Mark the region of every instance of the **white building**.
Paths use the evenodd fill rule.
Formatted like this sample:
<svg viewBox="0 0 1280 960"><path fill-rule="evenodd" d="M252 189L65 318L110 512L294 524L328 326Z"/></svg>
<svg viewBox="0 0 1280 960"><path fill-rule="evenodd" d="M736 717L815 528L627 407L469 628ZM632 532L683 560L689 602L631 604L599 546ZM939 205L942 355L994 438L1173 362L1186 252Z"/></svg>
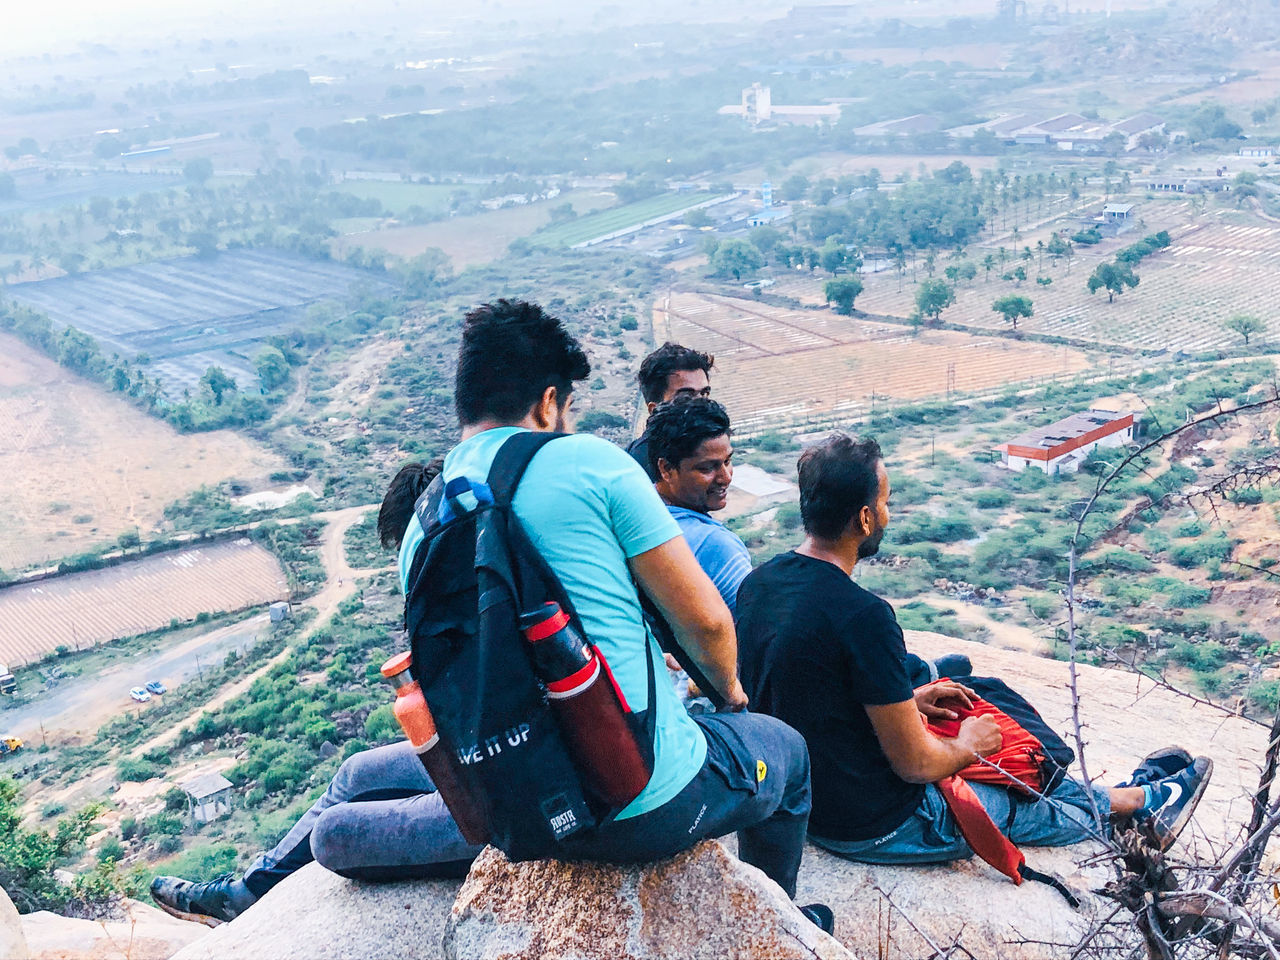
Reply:
<svg viewBox="0 0 1280 960"><path fill-rule="evenodd" d="M1004 467L1015 472L1021 472L1029 467L1042 470L1048 475L1077 472L1081 463L1096 449L1120 447L1134 440L1136 427L1135 414L1095 409L1075 414L1049 425L1028 431L997 447Z"/></svg>
<svg viewBox="0 0 1280 960"><path fill-rule="evenodd" d="M233 796L233 784L219 773L212 772L199 775L182 783L180 787L187 795L189 813L196 823L205 823L230 810Z"/></svg>

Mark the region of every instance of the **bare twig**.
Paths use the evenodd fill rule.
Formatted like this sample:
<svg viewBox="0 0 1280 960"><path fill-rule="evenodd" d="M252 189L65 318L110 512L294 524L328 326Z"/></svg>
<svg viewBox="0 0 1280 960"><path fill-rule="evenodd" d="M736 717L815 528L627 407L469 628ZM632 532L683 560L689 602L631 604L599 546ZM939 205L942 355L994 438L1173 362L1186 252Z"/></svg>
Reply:
<svg viewBox="0 0 1280 960"><path fill-rule="evenodd" d="M1280 951L1276 950L1280 942L1280 923L1263 917L1255 917L1216 892L1204 888L1176 893L1160 898L1157 909L1167 917L1199 917L1226 921L1231 924L1246 927L1267 950L1272 960L1280 960Z"/></svg>

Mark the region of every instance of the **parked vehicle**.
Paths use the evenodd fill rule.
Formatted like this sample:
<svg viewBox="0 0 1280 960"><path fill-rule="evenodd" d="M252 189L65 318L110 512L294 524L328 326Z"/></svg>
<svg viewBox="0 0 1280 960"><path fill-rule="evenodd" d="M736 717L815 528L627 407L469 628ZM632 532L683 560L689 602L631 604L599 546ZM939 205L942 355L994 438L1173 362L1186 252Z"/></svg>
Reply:
<svg viewBox="0 0 1280 960"><path fill-rule="evenodd" d="M0 694L12 694L16 688L16 678L6 665L0 663Z"/></svg>
<svg viewBox="0 0 1280 960"><path fill-rule="evenodd" d="M145 689L141 687L134 687L129 692L129 696L135 701L141 703L149 701L152 695Z"/></svg>
<svg viewBox="0 0 1280 960"><path fill-rule="evenodd" d="M163 683L157 680L152 681L147 683L145 687L146 691L154 695L162 695L166 693L167 689Z"/></svg>
<svg viewBox="0 0 1280 960"><path fill-rule="evenodd" d="M20 738L13 736L6 735L0 737L0 756L6 755L15 752L23 747L23 742Z"/></svg>

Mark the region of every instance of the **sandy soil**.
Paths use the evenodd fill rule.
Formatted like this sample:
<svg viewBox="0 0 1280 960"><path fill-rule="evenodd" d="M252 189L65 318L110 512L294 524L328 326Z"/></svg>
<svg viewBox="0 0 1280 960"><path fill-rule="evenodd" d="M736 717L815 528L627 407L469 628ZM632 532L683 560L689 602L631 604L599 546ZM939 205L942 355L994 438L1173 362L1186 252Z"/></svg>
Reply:
<svg viewBox="0 0 1280 960"><path fill-rule="evenodd" d="M233 478L264 486L270 472L288 468L278 456L229 430L185 435L66 370L13 337L0 334L0 437L0 475L9 479L0 488L0 568L12 570L60 558L139 528L145 536L161 521L163 508L196 488Z"/></svg>

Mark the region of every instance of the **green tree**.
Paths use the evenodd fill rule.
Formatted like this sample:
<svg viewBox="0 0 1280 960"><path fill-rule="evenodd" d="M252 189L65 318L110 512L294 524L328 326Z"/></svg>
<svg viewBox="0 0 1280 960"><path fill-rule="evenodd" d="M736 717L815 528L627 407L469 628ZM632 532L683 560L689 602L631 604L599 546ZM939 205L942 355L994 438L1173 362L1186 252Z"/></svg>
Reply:
<svg viewBox="0 0 1280 960"><path fill-rule="evenodd" d="M91 805L72 817L59 821L52 832L23 829L17 782L10 777L0 778L0 884L22 913L44 909L59 910L73 892L54 877L54 869L65 865L79 846L93 831L94 822L101 812L101 805Z"/></svg>
<svg viewBox="0 0 1280 960"><path fill-rule="evenodd" d="M856 297L863 291L863 284L858 278L843 278L827 281L824 287L824 294L828 304L834 303L837 312L846 315L852 314Z"/></svg>
<svg viewBox="0 0 1280 960"><path fill-rule="evenodd" d="M284 386L289 380L290 368L284 353L277 347L268 345L258 352L255 362L256 369L263 389L269 392Z"/></svg>
<svg viewBox="0 0 1280 960"><path fill-rule="evenodd" d="M989 252L983 257L982 265L985 272L985 279L989 284L990 274L995 267L995 256Z"/></svg>
<svg viewBox="0 0 1280 960"><path fill-rule="evenodd" d="M1128 265L1116 263L1103 263L1096 268L1087 281L1088 290L1092 294L1103 288L1107 289L1109 296L1109 303L1113 302L1116 294L1123 293L1126 288L1135 288L1139 283L1139 278Z"/></svg>
<svg viewBox="0 0 1280 960"><path fill-rule="evenodd" d="M1234 315L1222 323L1226 329L1243 337L1246 348L1252 336L1265 331L1265 324L1260 318L1247 315Z"/></svg>
<svg viewBox="0 0 1280 960"><path fill-rule="evenodd" d="M738 281L745 275L752 275L764 265L764 260L758 249L752 244L744 240L732 238L720 243L711 256L710 263L714 275L723 278L732 277Z"/></svg>
<svg viewBox="0 0 1280 960"><path fill-rule="evenodd" d="M427 297L452 275L452 264L446 253L439 248L431 247L405 263L401 268L399 273L406 296L416 299Z"/></svg>
<svg viewBox="0 0 1280 960"><path fill-rule="evenodd" d="M183 176L189 182L197 186L203 186L213 175L213 163L208 157L198 157L185 162L183 169Z"/></svg>
<svg viewBox="0 0 1280 960"><path fill-rule="evenodd" d="M941 312L955 302L955 293L953 288L944 281L933 279L927 279L921 283L916 292L915 302L920 315L936 324L940 319Z"/></svg>
<svg viewBox="0 0 1280 960"><path fill-rule="evenodd" d="M826 243L820 251L820 264L823 270L833 275L846 264L847 254L843 246L835 243Z"/></svg>
<svg viewBox="0 0 1280 960"><path fill-rule="evenodd" d="M213 398L215 406L221 406L226 392L236 390L237 386L234 378L227 374L220 366L211 365L200 379L201 386L208 390Z"/></svg>
<svg viewBox="0 0 1280 960"><path fill-rule="evenodd" d="M714 225L714 220L706 210L702 208L695 208L686 212L683 217L683 222L688 226L695 228L709 227Z"/></svg>
<svg viewBox="0 0 1280 960"><path fill-rule="evenodd" d="M191 232L186 239L186 244L194 248L196 256L201 259L212 259L218 254L217 237L213 232L205 230Z"/></svg>
<svg viewBox="0 0 1280 960"><path fill-rule="evenodd" d="M1011 323L1012 328L1016 331L1019 318L1030 318L1033 314L1033 305L1030 298L1017 295L1008 295L997 299L992 303L992 310L1002 315L1005 321Z"/></svg>
<svg viewBox="0 0 1280 960"><path fill-rule="evenodd" d="M14 198L16 194L16 186L13 176L7 173L0 172L0 200L8 200Z"/></svg>

